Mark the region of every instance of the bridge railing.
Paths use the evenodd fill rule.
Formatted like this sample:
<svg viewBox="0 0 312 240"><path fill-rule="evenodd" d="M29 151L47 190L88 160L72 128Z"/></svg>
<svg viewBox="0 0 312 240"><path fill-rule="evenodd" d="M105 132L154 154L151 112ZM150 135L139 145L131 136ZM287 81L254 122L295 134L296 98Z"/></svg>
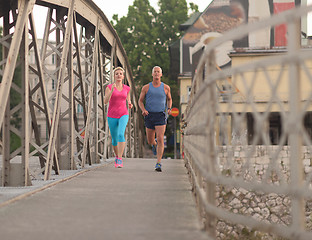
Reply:
<svg viewBox="0 0 312 240"><path fill-rule="evenodd" d="M192 83L192 90L183 121L183 141L186 165L189 171L194 191L206 229L212 239L226 239L225 235L235 236L243 234L256 237L262 234L289 239L312 239L311 209L312 191L311 151L312 141L311 129L312 91L312 48L301 46L301 27L300 20L312 9L312 5L287 11L264 20L239 27L210 42L205 48ZM255 49L235 51L231 52L232 66L221 69L216 68L216 54L214 50L220 45L245 37L249 34L265 29L269 29L280 24L287 24L288 46L284 48L272 49L258 53Z"/></svg>
<svg viewBox="0 0 312 240"><path fill-rule="evenodd" d="M107 108L104 104L105 87L112 82L112 72L114 67L121 66L125 69L125 83L131 87L131 97L134 107L130 112L129 124L126 132L127 140L125 155L129 157L142 156L142 144L135 139L141 139L142 129L138 120L138 114L137 95L130 67L126 53L116 32L107 19L103 12L90 0L44 0L40 1L30 0L18 0L14 1L0 0L0 20L4 30L0 40L2 51L0 66L1 85L0 90L0 120L2 165L1 178L2 186L12 185L16 178L22 179L18 184L27 185L31 184L31 176L40 174L44 174L44 179L48 180L53 170L57 175L61 169L73 169L82 168L87 164L91 165L109 157L113 155L110 136L106 116ZM29 158L37 158L40 163L39 171L33 173L29 166ZM38 37L37 32L44 32ZM39 11L41 18L36 17ZM44 12L45 19L41 19Z"/></svg>

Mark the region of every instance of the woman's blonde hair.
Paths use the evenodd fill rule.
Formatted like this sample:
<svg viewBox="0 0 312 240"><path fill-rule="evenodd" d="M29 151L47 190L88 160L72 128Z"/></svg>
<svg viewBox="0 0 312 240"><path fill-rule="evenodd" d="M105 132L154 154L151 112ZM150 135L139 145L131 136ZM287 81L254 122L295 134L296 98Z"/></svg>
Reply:
<svg viewBox="0 0 312 240"><path fill-rule="evenodd" d="M113 70L114 75L117 70L121 70L123 73L124 75L125 71L122 67L119 66L117 67Z"/></svg>

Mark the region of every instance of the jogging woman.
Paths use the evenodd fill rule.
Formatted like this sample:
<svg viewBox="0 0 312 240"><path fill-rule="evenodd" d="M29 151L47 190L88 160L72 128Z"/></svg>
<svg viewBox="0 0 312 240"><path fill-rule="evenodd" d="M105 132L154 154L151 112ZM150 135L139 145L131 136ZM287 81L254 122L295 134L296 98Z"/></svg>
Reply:
<svg viewBox="0 0 312 240"><path fill-rule="evenodd" d="M124 69L120 67L115 68L113 73L114 79L114 83L110 84L106 87L105 93L104 104L109 103L107 116L109 129L111 134L112 140L112 144L115 155L115 167L119 168L123 167L123 162L122 157L125 147L125 131L129 118L127 104L130 110L133 106L130 99L130 87L124 84L123 85L124 75Z"/></svg>

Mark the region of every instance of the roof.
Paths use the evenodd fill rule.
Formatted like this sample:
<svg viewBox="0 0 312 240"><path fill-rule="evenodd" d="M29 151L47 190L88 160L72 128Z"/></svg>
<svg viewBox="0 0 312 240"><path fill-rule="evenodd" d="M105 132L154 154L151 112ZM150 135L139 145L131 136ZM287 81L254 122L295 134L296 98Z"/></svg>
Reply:
<svg viewBox="0 0 312 240"><path fill-rule="evenodd" d="M183 31L187 30L190 26L192 26L202 13L200 12L194 12L187 21L179 25L179 30Z"/></svg>

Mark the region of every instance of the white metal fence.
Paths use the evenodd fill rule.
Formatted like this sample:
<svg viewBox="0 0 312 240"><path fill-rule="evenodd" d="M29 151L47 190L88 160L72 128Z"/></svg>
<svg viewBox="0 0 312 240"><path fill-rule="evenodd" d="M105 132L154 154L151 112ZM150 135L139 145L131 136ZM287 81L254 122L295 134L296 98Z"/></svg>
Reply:
<svg viewBox="0 0 312 240"><path fill-rule="evenodd" d="M310 116L312 109L312 47L301 48L301 28L300 20L312 10L312 6L295 9L272 16L268 19L239 27L226 33L221 37L212 41L207 45L198 65L196 74L193 80L191 96L184 117L183 141L186 164L189 170L195 193L204 222L209 235L213 239L220 238L218 227L218 222L223 221L230 225L243 226L251 231L256 230L262 233L266 233L272 237L280 237L290 239L312 239L311 218L308 204L312 199L311 183L312 175L309 168L303 168L303 146L311 153L312 141ZM224 43L242 38L253 32L284 23L288 26L288 46L284 49L277 49L274 53L269 51L261 56L234 64L234 54L232 54L232 66L218 71L216 67L214 49ZM216 198L217 192L223 187L265 195L274 193L278 196L287 196L290 200L290 205L287 213L290 217L290 222L286 224L280 224L271 222L267 219L258 220L253 214L246 211L239 212L219 206ZM260 157L266 161L265 172L260 180L255 165L256 154L259 144L266 149ZM289 147L288 162L281 162L281 154L285 146ZM289 164L290 172L285 176L282 165ZM241 203L248 209L248 202ZM236 150L239 146L241 150L239 154Z"/></svg>

